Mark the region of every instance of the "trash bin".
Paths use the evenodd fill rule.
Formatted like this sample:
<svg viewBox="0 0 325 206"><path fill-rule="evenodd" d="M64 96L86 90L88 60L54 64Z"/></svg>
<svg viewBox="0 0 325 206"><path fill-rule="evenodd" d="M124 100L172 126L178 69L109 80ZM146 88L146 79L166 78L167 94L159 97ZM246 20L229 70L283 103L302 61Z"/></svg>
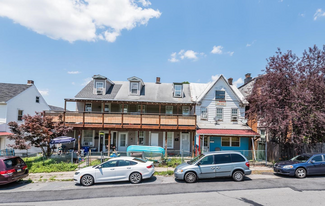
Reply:
<svg viewBox="0 0 325 206"><path fill-rule="evenodd" d="M84 155L87 155L89 151L90 147L86 146L83 147L84 151Z"/></svg>

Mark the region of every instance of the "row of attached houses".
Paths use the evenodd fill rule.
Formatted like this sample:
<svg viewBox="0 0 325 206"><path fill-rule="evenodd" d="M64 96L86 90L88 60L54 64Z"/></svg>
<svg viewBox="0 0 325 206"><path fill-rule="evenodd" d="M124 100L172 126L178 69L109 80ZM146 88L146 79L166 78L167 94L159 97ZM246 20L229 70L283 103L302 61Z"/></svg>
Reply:
<svg viewBox="0 0 325 206"><path fill-rule="evenodd" d="M232 83L232 79L227 79L222 75L215 81L207 84L195 83L188 84L179 82L169 83L162 83L158 76L155 82L144 82L141 78L131 77L124 81L112 81L106 77L99 75L94 75L92 80L73 98L65 99L65 109L67 103L73 102L76 106L76 112L62 111L63 117L66 125L73 127L73 136L80 139L80 147L87 146L98 152L102 151L106 152L110 148L119 151L125 151L129 145L139 145L160 146L166 148L169 154L175 154L194 155L195 152L225 150L249 150L254 149L253 140L259 137L258 133L253 131L247 124L245 117L245 108L248 104L243 95ZM57 121L58 112L49 112L45 115L50 115Z"/></svg>

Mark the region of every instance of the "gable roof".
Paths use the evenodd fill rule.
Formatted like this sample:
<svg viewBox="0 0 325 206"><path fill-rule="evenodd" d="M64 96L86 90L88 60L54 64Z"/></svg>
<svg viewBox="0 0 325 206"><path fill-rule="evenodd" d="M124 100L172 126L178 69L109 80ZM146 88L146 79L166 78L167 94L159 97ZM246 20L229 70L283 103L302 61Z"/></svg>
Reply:
<svg viewBox="0 0 325 206"><path fill-rule="evenodd" d="M33 85L22 84L18 84L4 83L0 83L0 102L6 102L8 101L14 97L21 93L32 86Z"/></svg>
<svg viewBox="0 0 325 206"><path fill-rule="evenodd" d="M236 86L232 85L230 85L223 75L220 75L218 79L216 79L213 83L209 84L197 99L196 101L198 102L202 101L202 100L207 94L215 85L220 79L223 79L229 87L234 93L240 102L246 104L248 103L245 99L243 95L238 89Z"/></svg>
<svg viewBox="0 0 325 206"><path fill-rule="evenodd" d="M238 88L239 90L246 99L251 93L255 83L256 79L257 78L253 78L252 80L243 85Z"/></svg>

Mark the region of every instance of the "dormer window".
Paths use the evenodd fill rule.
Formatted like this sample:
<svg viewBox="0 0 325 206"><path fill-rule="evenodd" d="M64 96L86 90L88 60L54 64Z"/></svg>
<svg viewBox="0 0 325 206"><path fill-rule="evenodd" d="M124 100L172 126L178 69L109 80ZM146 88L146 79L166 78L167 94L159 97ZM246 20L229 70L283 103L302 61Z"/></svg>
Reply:
<svg viewBox="0 0 325 206"><path fill-rule="evenodd" d="M138 83L136 82L131 82L131 93L134 94L138 94Z"/></svg>
<svg viewBox="0 0 325 206"><path fill-rule="evenodd" d="M182 97L183 91L183 85L181 84L174 84L174 97Z"/></svg>
<svg viewBox="0 0 325 206"><path fill-rule="evenodd" d="M96 88L104 88L104 83L102 82L96 82Z"/></svg>

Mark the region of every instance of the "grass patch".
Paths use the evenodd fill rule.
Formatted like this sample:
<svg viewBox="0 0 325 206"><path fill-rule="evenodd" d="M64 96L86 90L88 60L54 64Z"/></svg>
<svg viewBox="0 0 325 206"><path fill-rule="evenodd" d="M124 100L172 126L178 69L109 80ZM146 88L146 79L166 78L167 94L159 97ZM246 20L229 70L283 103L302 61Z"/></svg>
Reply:
<svg viewBox="0 0 325 206"><path fill-rule="evenodd" d="M44 163L42 157L26 157L28 158L23 158L23 159L27 165L30 173L42 173L59 172L70 171L74 171L78 166L77 164L73 164L65 162L58 162L54 159L44 159Z"/></svg>
<svg viewBox="0 0 325 206"><path fill-rule="evenodd" d="M74 179L62 179L59 181L74 181Z"/></svg>
<svg viewBox="0 0 325 206"><path fill-rule="evenodd" d="M52 176L48 179L51 181L55 181L56 179L55 180L56 176Z"/></svg>
<svg viewBox="0 0 325 206"><path fill-rule="evenodd" d="M167 171L155 172L154 175L161 176L168 176L166 175L170 176L174 174L174 171L168 170L170 171Z"/></svg>

